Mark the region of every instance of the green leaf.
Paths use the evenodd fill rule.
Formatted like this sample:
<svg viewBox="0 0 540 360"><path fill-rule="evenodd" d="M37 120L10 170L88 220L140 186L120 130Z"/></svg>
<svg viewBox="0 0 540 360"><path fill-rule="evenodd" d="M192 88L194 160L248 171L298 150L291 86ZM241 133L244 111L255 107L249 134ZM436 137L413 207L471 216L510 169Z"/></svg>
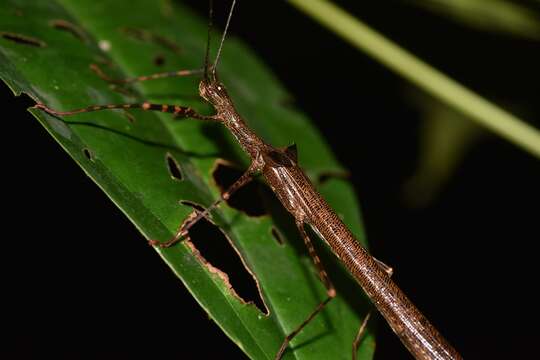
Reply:
<svg viewBox="0 0 540 360"><path fill-rule="evenodd" d="M90 105L147 101L191 106L202 112L212 112L198 97L196 77L138 83L126 91L112 88L89 69L89 64L98 63L110 76L127 77L164 71L201 68L206 42L206 23L184 7L161 7L156 2L142 0L99 2L88 0L60 1L5 0L0 5L0 77L18 96L22 93L55 109L66 110ZM248 160L228 133L217 124L207 124L194 120L175 121L167 114L133 111L128 115L120 111L104 111L57 118L33 109L34 116L148 239L166 240L172 236L179 225L192 211L191 207L179 204L180 199L207 206L220 195L211 175L217 159L225 158L247 166ZM253 305L242 301L234 295L222 277L198 258L188 242L158 252L211 317L238 346L253 359L273 359L286 334L295 329L325 296L325 292L296 232L283 225L279 217L251 217L223 205L213 216L214 221L228 236L259 283L270 313L267 317ZM320 135L301 113L281 105L287 94L275 79L239 41L228 38L220 66L220 75L250 126L265 139L277 147L297 142L300 162L314 181L324 174L343 172ZM360 289L333 260L331 275L338 286L338 297L294 341L285 358L310 359L349 359L352 339L368 307ZM359 211L349 183L337 178L331 178L319 188L360 239L364 239ZM180 181L171 178L166 161L167 154L171 155L180 166L183 177ZM360 349L360 358L372 358L374 338L369 332ZM285 245L279 245L270 233L274 223L286 236ZM158 68L154 63L156 54L166 54L166 66Z"/></svg>

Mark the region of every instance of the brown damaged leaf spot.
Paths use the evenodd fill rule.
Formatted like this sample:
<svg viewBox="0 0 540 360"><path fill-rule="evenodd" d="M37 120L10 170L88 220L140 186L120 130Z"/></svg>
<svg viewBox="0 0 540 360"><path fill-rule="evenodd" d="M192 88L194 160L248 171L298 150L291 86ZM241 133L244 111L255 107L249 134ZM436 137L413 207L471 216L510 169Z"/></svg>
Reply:
<svg viewBox="0 0 540 360"><path fill-rule="evenodd" d="M81 41L86 43L88 42L88 38L84 31L79 27L72 23L66 20L60 19L54 19L49 22L50 26L56 29L67 32L71 34L76 38Z"/></svg>
<svg viewBox="0 0 540 360"><path fill-rule="evenodd" d="M39 39L32 37L16 33L0 31L0 37L4 38L4 39L12 41L19 44L32 46L37 47L46 47L47 45L45 42Z"/></svg>
<svg viewBox="0 0 540 360"><path fill-rule="evenodd" d="M124 109L123 113L127 120L131 123L132 123L132 124L136 122L136 120L135 116L130 113L129 111L125 110Z"/></svg>
<svg viewBox="0 0 540 360"><path fill-rule="evenodd" d="M180 46L179 46L173 41L163 36L149 31L144 29L127 27L122 27L124 28L120 28L120 33L121 32L130 38L143 42L153 43L171 51L176 54L181 54L182 51Z"/></svg>
<svg viewBox="0 0 540 360"><path fill-rule="evenodd" d="M265 316L269 316L269 311L263 298L259 283L256 277L246 264L240 253L231 240L224 231L206 218L203 218L188 230L187 235L184 240L186 244L191 250L194 256L213 274L217 275L223 282L232 295L239 300L243 304L256 306ZM188 224L196 217L198 213L205 210L201 206L196 204L195 210L184 221L181 228ZM188 201L183 201L184 206L191 203Z"/></svg>
<svg viewBox="0 0 540 360"><path fill-rule="evenodd" d="M179 164L175 158L174 159L173 155L168 152L167 152L165 158L166 156L166 162L169 174L170 174L171 178L178 181L182 181L183 180L183 176L181 168Z"/></svg>
<svg viewBox="0 0 540 360"><path fill-rule="evenodd" d="M260 217L268 214L263 197L263 194L270 191L267 186L257 181L252 181L235 192L226 202L231 207L243 212L247 215L253 217ZM212 176L216 185L217 185L222 193L226 191L243 173L240 169L230 162L223 159L217 159L212 170Z"/></svg>
<svg viewBox="0 0 540 360"><path fill-rule="evenodd" d="M136 93L132 90L126 87L115 84L109 84L109 89L111 90L127 97L133 98L137 98L137 97Z"/></svg>

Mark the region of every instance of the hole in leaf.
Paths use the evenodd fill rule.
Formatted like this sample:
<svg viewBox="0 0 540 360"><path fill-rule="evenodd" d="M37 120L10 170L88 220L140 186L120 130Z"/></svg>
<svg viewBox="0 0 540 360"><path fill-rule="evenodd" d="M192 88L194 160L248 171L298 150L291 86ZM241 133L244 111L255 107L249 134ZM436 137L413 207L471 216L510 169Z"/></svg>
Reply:
<svg viewBox="0 0 540 360"><path fill-rule="evenodd" d="M282 233L274 226L272 226L271 229L271 233L274 238L278 243L279 245L283 245L285 241L284 242L284 237Z"/></svg>
<svg viewBox="0 0 540 360"><path fill-rule="evenodd" d="M268 191L267 187L255 180L251 181L251 182L239 189L226 201L228 205L236 209L244 212L249 216L261 216L268 213L264 203L262 195L264 191ZM212 174L215 182L218 186L223 194L234 182L240 178L243 172L229 163L218 160Z"/></svg>
<svg viewBox="0 0 540 360"><path fill-rule="evenodd" d="M199 204L194 202L192 202L188 200L180 200L179 203L183 205L189 206L195 209L200 212L204 212L205 210L205 208Z"/></svg>
<svg viewBox="0 0 540 360"><path fill-rule="evenodd" d="M24 35L8 32L0 32L0 36L5 39L8 40L24 45L28 45L38 47L45 47L46 43L38 39Z"/></svg>
<svg viewBox="0 0 540 360"><path fill-rule="evenodd" d="M135 123L136 119L135 119L134 115L132 115L129 111L125 110L123 111L124 115L130 123Z"/></svg>
<svg viewBox="0 0 540 360"><path fill-rule="evenodd" d="M84 148L83 151L83 153L88 160L93 161L94 159L92 152L87 148Z"/></svg>
<svg viewBox="0 0 540 360"><path fill-rule="evenodd" d="M166 156L166 160L169 173L173 179L180 181L183 180L183 175L180 166L174 157L169 153L167 153Z"/></svg>
<svg viewBox="0 0 540 360"><path fill-rule="evenodd" d="M134 91L126 87L115 84L109 84L109 88L113 91L114 91L127 97L136 98L137 96Z"/></svg>
<svg viewBox="0 0 540 360"><path fill-rule="evenodd" d="M87 37L86 37L84 32L77 26L70 22L62 19L54 19L56 20L51 20L49 24L54 28L63 31L65 31L71 34L76 38L81 41L85 42L87 41Z"/></svg>
<svg viewBox="0 0 540 360"><path fill-rule="evenodd" d="M160 67L164 65L166 60L164 55L163 54L159 54L155 56L153 61L156 66L160 66Z"/></svg>
<svg viewBox="0 0 540 360"><path fill-rule="evenodd" d="M268 315L268 310L262 298L256 278L243 262L239 253L222 231L208 220L203 218L190 228L188 232L189 236L187 240L189 244L193 245L194 254L198 257L201 262L205 264L210 271L220 276L231 291L233 295L237 297L245 303L252 303L264 314Z"/></svg>

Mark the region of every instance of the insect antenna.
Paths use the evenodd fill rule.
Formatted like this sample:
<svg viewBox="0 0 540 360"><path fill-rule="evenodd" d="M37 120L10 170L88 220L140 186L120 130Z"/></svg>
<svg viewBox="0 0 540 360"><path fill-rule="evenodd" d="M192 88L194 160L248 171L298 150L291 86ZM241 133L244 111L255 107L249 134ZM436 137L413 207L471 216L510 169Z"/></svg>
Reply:
<svg viewBox="0 0 540 360"><path fill-rule="evenodd" d="M211 35L213 23L213 0L209 0L208 28L207 33L207 37L206 52L204 60L204 78L207 82L210 79L208 79L209 57L210 49Z"/></svg>
<svg viewBox="0 0 540 360"><path fill-rule="evenodd" d="M236 0L233 0L231 6L228 16L226 24L221 39L216 58L212 67L212 76L215 80L216 76L216 69L221 53L226 36L229 27L233 12L236 2Z"/></svg>

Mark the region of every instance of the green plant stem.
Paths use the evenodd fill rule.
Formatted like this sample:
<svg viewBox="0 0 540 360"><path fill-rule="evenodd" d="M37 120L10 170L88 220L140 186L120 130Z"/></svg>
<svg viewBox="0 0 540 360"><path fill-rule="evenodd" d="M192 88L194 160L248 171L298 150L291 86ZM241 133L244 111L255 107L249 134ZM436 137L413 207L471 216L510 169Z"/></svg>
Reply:
<svg viewBox="0 0 540 360"><path fill-rule="evenodd" d="M430 94L496 133L540 158L540 132L515 116L492 103L477 94L421 60L372 29L337 6L326 0L289 0L289 2L358 48L362 50L389 68Z"/></svg>

